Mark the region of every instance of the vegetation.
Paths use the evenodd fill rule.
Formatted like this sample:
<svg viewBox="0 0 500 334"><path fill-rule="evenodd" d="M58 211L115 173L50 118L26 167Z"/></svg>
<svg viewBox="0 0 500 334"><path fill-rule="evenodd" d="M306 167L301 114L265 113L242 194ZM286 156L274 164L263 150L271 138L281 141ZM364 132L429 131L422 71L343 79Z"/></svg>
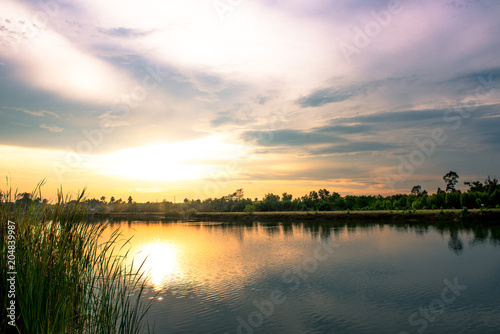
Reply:
<svg viewBox="0 0 500 334"><path fill-rule="evenodd" d="M103 239L103 233L108 224L92 222L85 210L84 191L73 202L58 192L58 201L53 205L35 200L41 197L40 184L33 193L14 194L10 191L1 194L0 209L0 248L1 252L0 267L0 278L3 286L12 275L8 272L15 272L15 299L8 295L6 287L0 290L0 301L2 305L0 332L25 333L138 333L149 329L145 321L145 315L149 307L141 301L145 285L143 276L138 269L125 265L125 256L117 254L119 233L113 233L108 240ZM8 262L9 238L9 230L14 231L15 241L14 262ZM15 328L8 324L10 320L5 313L11 300L15 300Z"/></svg>
<svg viewBox="0 0 500 334"><path fill-rule="evenodd" d="M400 211L431 210L460 209L465 207L469 210L474 209L500 208L500 185L498 180L488 177L484 182L476 181L463 183L470 188L464 192L456 189L459 177L456 172L450 171L443 178L447 191L439 189L431 195L419 185L413 186L408 194L397 194L386 196L361 195L357 196L350 195L342 196L338 193L323 189L312 191L301 197L294 198L291 194L285 192L281 196L273 193L268 193L261 199L244 198L244 189L239 189L233 193L219 198L211 198L204 200L184 199L183 203L174 203L166 201L158 202L136 203L130 195L127 201L116 200L113 196L108 203L104 196L99 199L90 199L82 203L70 202L75 205L85 206L90 213L132 214L153 213L163 215L168 219L191 219L199 212L243 212L249 214L257 212L289 211L293 212L304 211L360 211L375 210ZM29 194L19 194L15 203L21 205L34 202L41 206L45 201L38 197L33 197Z"/></svg>
<svg viewBox="0 0 500 334"><path fill-rule="evenodd" d="M316 191L311 191L306 195L295 198L286 192L281 195L268 193L261 199L244 198L243 189L239 189L235 192L220 198L201 200L192 200L186 199L181 203L175 203L164 201L160 203L133 203L130 196L127 203L120 200L108 203L104 201L92 200L87 201L87 205L93 212L112 213L153 213L166 214L166 218L171 219L193 217L187 213L191 211L196 212L244 212L250 214L254 212L293 211L345 211L376 210L399 211L459 209L465 208L472 209L484 209L500 207L500 185L498 180L489 177L483 182L476 181L463 183L470 188L464 192L455 189L459 177L456 172L451 171L443 177L447 191L438 188L435 194L430 194L419 185L413 186L409 194L398 194L387 196L370 196L364 195L356 196L350 195L342 196L338 193L323 189Z"/></svg>

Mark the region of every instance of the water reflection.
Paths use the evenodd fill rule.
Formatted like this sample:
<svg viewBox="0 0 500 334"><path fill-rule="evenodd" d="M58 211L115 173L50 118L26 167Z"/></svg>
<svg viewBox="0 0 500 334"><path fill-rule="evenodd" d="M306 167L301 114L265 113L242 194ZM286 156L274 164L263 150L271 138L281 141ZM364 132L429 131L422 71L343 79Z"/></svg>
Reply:
<svg viewBox="0 0 500 334"><path fill-rule="evenodd" d="M136 245L140 250L135 256L134 263L136 268L142 266L142 270L146 272L150 277L150 281L155 291L160 291L166 284L168 286L169 278L173 278L174 274L180 275L179 257L182 251L177 245L162 240L158 240Z"/></svg>
<svg viewBox="0 0 500 334"><path fill-rule="evenodd" d="M248 320L247 316L256 310L255 303L268 299L272 291L280 288L285 294L288 302L276 308L274 312L255 333L347 333L366 332L375 333L398 332L408 328L408 315L436 298L435 291L441 291L443 280L459 276L461 282L470 286L468 298L477 299L470 307L456 304L463 308L464 315L455 316L452 309L446 310L450 323L435 324L427 333L437 333L445 327L466 319L472 324L480 315L477 306L488 307L489 312L500 311L497 306L498 295L492 295L500 270L496 246L500 245L500 226L476 224L448 224L444 225L376 223L343 224L323 222L227 223L167 223L160 221L129 221L113 221L106 233L121 228L124 240L132 237L129 251L136 263L144 262L144 269L150 276L148 296L159 294L151 310L158 332L187 333L207 332L214 333L236 333L238 324L237 317ZM316 247L326 241L332 241L341 245L309 272L302 270L301 274L295 274L295 268L309 266ZM291 290L296 284L294 278L300 277L300 284L296 290ZM282 280L285 273L290 280Z"/></svg>
<svg viewBox="0 0 500 334"><path fill-rule="evenodd" d="M294 257L300 256L300 251L287 241L292 239L296 242L302 240L343 240L376 233L381 247L395 247L401 242L395 235L389 235L387 231L394 231L401 235L413 234L420 238L434 231L446 238L449 250L459 257L466 251L465 243L472 247L483 244L500 245L500 227L496 225L473 224L469 225L455 224L432 225L424 224L371 224L367 223L331 224L326 222L280 223L260 223L254 222L234 223L167 223L160 221L122 221L110 221L109 233L120 227L125 238L133 237L130 252L134 257L135 265L143 263L143 270L149 274L152 288L157 291L167 288L181 277L199 285L205 285L207 279L216 290L221 288L214 286L224 281L230 267L229 277L244 281L258 270L261 263L274 263L278 268L283 261L292 261ZM258 255L262 252L270 252L276 256L263 258ZM253 266L246 261L248 257L252 258ZM255 249L247 249L247 244L252 244Z"/></svg>

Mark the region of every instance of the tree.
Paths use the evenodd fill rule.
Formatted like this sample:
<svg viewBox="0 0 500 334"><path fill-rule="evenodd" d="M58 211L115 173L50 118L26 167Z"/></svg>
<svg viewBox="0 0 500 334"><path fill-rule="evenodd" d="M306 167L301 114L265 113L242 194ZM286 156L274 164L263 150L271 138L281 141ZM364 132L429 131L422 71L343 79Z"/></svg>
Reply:
<svg viewBox="0 0 500 334"><path fill-rule="evenodd" d="M466 181L465 180L464 185L469 186L469 192L483 192L484 190L484 186L481 182L477 181L470 182Z"/></svg>
<svg viewBox="0 0 500 334"><path fill-rule="evenodd" d="M127 201L129 205L130 204L133 204L133 200L131 196L129 196Z"/></svg>
<svg viewBox="0 0 500 334"><path fill-rule="evenodd" d="M318 192L318 194L321 200L325 200L329 197L330 193L327 189L320 189Z"/></svg>
<svg viewBox="0 0 500 334"><path fill-rule="evenodd" d="M232 195L238 199L236 200L240 200L243 199L244 195L244 192L242 188L238 189L237 189L235 193Z"/></svg>
<svg viewBox="0 0 500 334"><path fill-rule="evenodd" d="M110 204L115 202L115 199L113 195L110 199L110 203L109 201Z"/></svg>
<svg viewBox="0 0 500 334"><path fill-rule="evenodd" d="M458 179L459 177L457 173L453 171L449 171L445 176L444 174L443 179L446 183L446 192L454 192L456 191L455 186L458 182Z"/></svg>
<svg viewBox="0 0 500 334"><path fill-rule="evenodd" d="M411 191L411 194L416 195L418 195L416 196L420 195L421 191L421 187L420 185L416 185L415 187L414 185Z"/></svg>
<svg viewBox="0 0 500 334"><path fill-rule="evenodd" d="M106 197L105 196L101 196L100 200L103 202L107 201L106 200Z"/></svg>
<svg viewBox="0 0 500 334"><path fill-rule="evenodd" d="M255 209L255 208L254 204L246 204L245 209L244 207L244 212L247 213L251 214L254 213Z"/></svg>

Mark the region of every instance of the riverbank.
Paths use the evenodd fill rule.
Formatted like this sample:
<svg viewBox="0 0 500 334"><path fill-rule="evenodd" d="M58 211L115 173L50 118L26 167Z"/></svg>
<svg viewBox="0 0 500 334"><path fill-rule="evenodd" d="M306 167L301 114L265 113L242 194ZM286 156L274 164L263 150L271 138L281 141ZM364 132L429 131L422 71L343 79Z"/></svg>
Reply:
<svg viewBox="0 0 500 334"><path fill-rule="evenodd" d="M408 223L409 222L424 222L428 223L443 222L457 222L468 221L488 223L500 223L500 209L490 209L486 210L429 210L407 211L338 211L304 212L300 211L296 212L255 212L250 214L241 212L200 212L186 220L205 221L243 222L254 221L305 221L340 222L352 221L373 222L384 221ZM145 219L143 218L165 220L164 213L112 213L98 216L110 218L139 219ZM169 220L183 220L179 218L166 219Z"/></svg>

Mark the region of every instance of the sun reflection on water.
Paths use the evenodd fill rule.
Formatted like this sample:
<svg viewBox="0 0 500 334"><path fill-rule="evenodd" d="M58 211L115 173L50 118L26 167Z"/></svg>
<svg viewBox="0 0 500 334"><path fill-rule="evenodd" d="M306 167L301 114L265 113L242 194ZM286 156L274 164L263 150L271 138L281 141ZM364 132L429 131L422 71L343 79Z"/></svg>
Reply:
<svg viewBox="0 0 500 334"><path fill-rule="evenodd" d="M149 280L155 290L158 291L168 284L169 279L175 274L178 274L180 268L179 263L179 258L181 251L177 245L163 241L152 241L139 246L140 252L136 255L134 260L138 265L142 264L142 270L149 276Z"/></svg>

